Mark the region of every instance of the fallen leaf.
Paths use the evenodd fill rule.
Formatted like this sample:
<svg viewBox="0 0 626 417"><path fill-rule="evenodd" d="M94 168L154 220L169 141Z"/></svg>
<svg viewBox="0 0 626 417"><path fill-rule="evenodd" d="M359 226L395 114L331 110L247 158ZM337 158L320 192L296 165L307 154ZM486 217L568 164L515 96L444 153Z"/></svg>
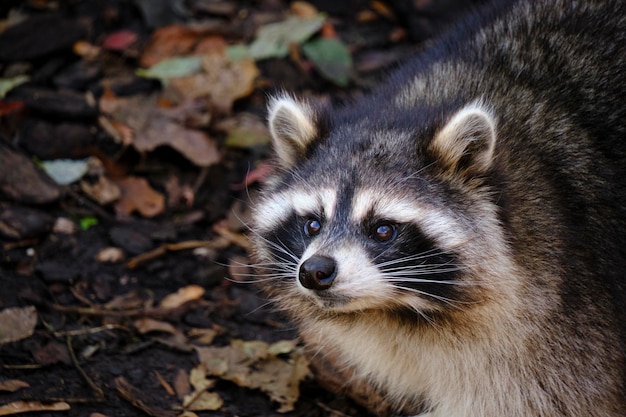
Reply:
<svg viewBox="0 0 626 417"><path fill-rule="evenodd" d="M176 293L170 294L163 298L160 304L160 307L166 309L171 309L176 308L190 301L196 300L201 298L204 295L205 289L197 285L190 285L185 287L180 288Z"/></svg>
<svg viewBox="0 0 626 417"><path fill-rule="evenodd" d="M33 349L32 354L33 358L41 365L50 365L58 363L63 363L68 365L72 363L68 349L66 345L51 339L50 341Z"/></svg>
<svg viewBox="0 0 626 417"><path fill-rule="evenodd" d="M196 391L204 391L211 388L215 387L215 380L210 380L206 378L206 370L203 365L201 365L191 370L189 378L191 384Z"/></svg>
<svg viewBox="0 0 626 417"><path fill-rule="evenodd" d="M155 30L145 48L140 60L140 66L148 68L167 58L174 56L180 56L190 52L198 40L198 33L182 25L168 25Z"/></svg>
<svg viewBox="0 0 626 417"><path fill-rule="evenodd" d="M215 386L215 380L210 380L206 378L206 368L201 364L190 371L189 382L194 388L195 391L184 397L182 405L184 409L195 411L213 411L218 410L223 406L223 401L217 393L207 391Z"/></svg>
<svg viewBox="0 0 626 417"><path fill-rule="evenodd" d="M128 293L119 295L112 299L112 300L105 304L104 308L107 310L131 310L143 307L145 303L144 299L141 297L137 291L133 291Z"/></svg>
<svg viewBox="0 0 626 417"><path fill-rule="evenodd" d="M93 217L84 217L80 219L79 218L79 223L81 230L87 230L92 227L98 224L99 223L97 218Z"/></svg>
<svg viewBox="0 0 626 417"><path fill-rule="evenodd" d="M254 90L254 81L259 76L259 71L254 61L250 59L233 60L226 54L213 53L203 55L201 63L203 71L192 76L171 79L169 84L165 90L164 95L176 102L199 98L208 98L212 108L221 113L229 113L235 100L249 95Z"/></svg>
<svg viewBox="0 0 626 417"><path fill-rule="evenodd" d="M177 332L176 328L171 324L167 322L157 320L146 317L141 317L143 318L136 319L133 323L136 329L142 334L153 332L163 332L173 334Z"/></svg>
<svg viewBox="0 0 626 417"><path fill-rule="evenodd" d="M290 10L291 14L300 18L313 18L319 15L319 11L310 3L303 1L293 1L290 5Z"/></svg>
<svg viewBox="0 0 626 417"><path fill-rule="evenodd" d="M97 262L106 263L117 263L122 261L126 258L123 250L119 248L115 247L107 247L102 249L97 253L95 258Z"/></svg>
<svg viewBox="0 0 626 417"><path fill-rule="evenodd" d="M340 86L344 86L348 85L350 73L352 69L352 58L350 52L344 43L336 38L323 38L313 40L302 45L302 50L305 56L312 61L316 68L320 71L321 75Z"/></svg>
<svg viewBox="0 0 626 417"><path fill-rule="evenodd" d="M182 77L197 73L202 69L202 58L199 56L180 56L164 59L153 66L147 69L137 69L136 74L141 77L157 79L164 85L167 85L172 78Z"/></svg>
<svg viewBox="0 0 626 417"><path fill-rule="evenodd" d="M304 19L294 16L290 17L284 21L265 25L258 30L255 40L250 44L249 49L250 56L257 60L269 58L281 58L288 55L290 45L295 44L300 44L308 39L321 28L326 18L320 14L314 17Z"/></svg>
<svg viewBox="0 0 626 417"><path fill-rule="evenodd" d="M107 113L115 120L131 129L132 133L132 145L141 153L152 151L160 146L171 146L196 165L204 167L211 165L219 161L221 157L216 144L206 133L196 130L187 128L184 124L188 117L196 117L198 112L197 108L184 104L174 108L163 108L158 106L159 96L137 96L130 98L120 98L108 96L102 97L99 103L101 111Z"/></svg>
<svg viewBox="0 0 626 417"><path fill-rule="evenodd" d="M57 402L46 404L36 401L18 401L10 403L4 405L0 405L0 416L12 415L20 413L43 411L65 411L71 408L69 404L65 402Z"/></svg>
<svg viewBox="0 0 626 417"><path fill-rule="evenodd" d="M120 51L124 50L128 48L135 43L138 39L138 35L134 32L130 30L121 30L116 32L110 33L104 40L102 44L102 48L104 49Z"/></svg>
<svg viewBox="0 0 626 417"><path fill-rule="evenodd" d="M195 328L187 331L187 336L194 339L195 342L206 345L210 345L218 334L218 331L214 329L209 329Z"/></svg>
<svg viewBox="0 0 626 417"><path fill-rule="evenodd" d="M25 307L6 308L0 312L0 345L21 340L31 336L33 334L38 318L36 308L33 306L29 306Z"/></svg>
<svg viewBox="0 0 626 417"><path fill-rule="evenodd" d="M54 233L62 234L71 235L76 233L78 228L76 223L68 218L62 217L58 217L55 221L53 228Z"/></svg>
<svg viewBox="0 0 626 417"><path fill-rule="evenodd" d="M213 392L203 392L200 394L188 404L182 406L187 409L193 411L215 411L220 409L223 405L223 401L221 397L217 393Z"/></svg>
<svg viewBox="0 0 626 417"><path fill-rule="evenodd" d="M230 346L220 347L196 347L199 359L206 369L207 374L231 381L242 387L254 389L259 389L267 394L274 401L280 404L278 411L282 413L292 411L299 396L299 383L309 374L308 362L300 348L296 348L296 341L281 341L270 345L261 341L252 341L232 340Z"/></svg>
<svg viewBox="0 0 626 417"><path fill-rule="evenodd" d="M189 380L189 376L186 370L180 368L175 375L173 385L178 399L183 400L185 396L191 393L191 386Z"/></svg>
<svg viewBox="0 0 626 417"><path fill-rule="evenodd" d="M0 78L0 98L2 98L11 90L21 84L28 82L30 79L30 77L25 75L18 75L18 76L7 78Z"/></svg>
<svg viewBox="0 0 626 417"><path fill-rule="evenodd" d="M146 179L132 176L115 181L116 185L120 188L121 196L114 206L118 217L127 217L136 211L145 217L153 217L163 212L165 205L165 200L163 195L157 192L151 187Z"/></svg>
<svg viewBox="0 0 626 417"><path fill-rule="evenodd" d="M15 379L12 379L8 380L0 381L0 391L13 392L15 392L21 389L27 388L31 386L27 383L27 382Z"/></svg>
<svg viewBox="0 0 626 417"><path fill-rule="evenodd" d="M41 166L46 173L59 185L67 185L79 180L87 173L89 159L78 160L64 159L57 160L41 161Z"/></svg>
<svg viewBox="0 0 626 417"><path fill-rule="evenodd" d="M265 122L257 116L250 113L241 112L232 117L223 120L217 123L215 127L226 132L227 136L225 143L228 146L240 148L248 148L260 145L264 145L271 142L271 136Z"/></svg>
<svg viewBox="0 0 626 417"><path fill-rule="evenodd" d="M81 180L80 185L83 192L99 204L103 206L113 203L121 198L121 192L120 188L106 177L104 176L99 176L94 180Z"/></svg>

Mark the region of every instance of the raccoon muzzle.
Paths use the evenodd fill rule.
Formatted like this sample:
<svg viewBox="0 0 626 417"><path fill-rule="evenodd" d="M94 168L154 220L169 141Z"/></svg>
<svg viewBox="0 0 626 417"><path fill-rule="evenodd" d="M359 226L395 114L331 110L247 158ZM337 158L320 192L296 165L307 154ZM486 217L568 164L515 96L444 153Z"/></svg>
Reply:
<svg viewBox="0 0 626 417"><path fill-rule="evenodd" d="M298 277L301 284L306 288L312 290L325 290L331 287L336 276L336 263L334 259L329 257L319 255L315 255L304 261L300 267Z"/></svg>

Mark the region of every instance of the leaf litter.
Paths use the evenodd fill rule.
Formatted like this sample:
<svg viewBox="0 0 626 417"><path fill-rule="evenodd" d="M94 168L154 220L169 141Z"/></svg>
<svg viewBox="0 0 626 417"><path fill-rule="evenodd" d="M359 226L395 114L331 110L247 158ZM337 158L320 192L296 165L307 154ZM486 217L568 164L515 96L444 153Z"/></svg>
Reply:
<svg viewBox="0 0 626 417"><path fill-rule="evenodd" d="M34 398L69 399L65 402L12 401L0 408L5 413L76 408L72 413L84 413L104 387L113 387L119 395L107 395L106 415L128 415L118 398L149 415L194 417L209 409L218 415L248 415L227 387L233 384L266 395L282 413L295 409L298 416L334 412L331 405L305 395L296 409L301 383L311 384L307 358L294 340L275 342L275 328L294 336L275 315L266 311L255 289L222 278L236 274L231 259L245 265L250 246L243 226L227 220L229 209L243 218L256 184L265 181L273 168L267 161L270 138L262 113L267 90L282 87L329 101L330 83L347 88L357 88L361 79L354 74L353 54L368 43L345 36L348 19L320 13L311 3L296 1L285 11L275 2L258 2L243 11L237 1L185 2L140 2L145 22L128 21L122 5L113 2L84 18L80 7L71 25L90 27L63 50L81 61L77 66L61 57L38 58L50 74L49 79L30 62L2 63L1 87L7 95L0 102L0 134L9 139L0 146L0 160L9 168L0 173L0 192L28 205L47 204L53 218L69 219L69 226L55 228L38 237L2 242L2 248L11 248L0 267L20 276L9 280L11 298L1 298L0 345L12 355L0 355L0 363L13 379L5 379L0 386L14 400ZM57 186L34 164L28 136L19 128L26 117L39 121L39 113L79 126L97 142L81 155L58 155L58 159L98 165ZM113 236L111 226L122 224L140 231L146 244L136 251ZM362 22L373 23L381 16L392 21L375 1L363 10L349 10ZM14 97L30 98L41 89L63 111ZM73 93L90 112L70 112L60 99ZM9 322L1 315L14 310L30 318L20 319L13 334L3 331ZM67 370L84 379L75 390L56 383ZM341 406L344 415L364 415L346 405ZM44 193L30 185L38 182L55 191ZM378 59L368 58L368 71L380 64ZM41 2L41 14L56 6ZM29 282L35 272L39 288ZM55 260L60 264L56 269L46 264ZM84 7L102 7L95 2ZM154 385L162 395L153 395ZM263 413L272 414L269 404Z"/></svg>

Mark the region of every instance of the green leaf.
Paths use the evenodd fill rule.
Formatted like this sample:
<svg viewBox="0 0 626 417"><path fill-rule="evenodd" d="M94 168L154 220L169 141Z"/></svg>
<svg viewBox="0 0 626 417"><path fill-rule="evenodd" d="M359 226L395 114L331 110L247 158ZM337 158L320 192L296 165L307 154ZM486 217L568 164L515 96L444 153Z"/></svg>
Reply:
<svg viewBox="0 0 626 417"><path fill-rule="evenodd" d="M40 163L41 168L59 185L68 185L82 178L87 172L89 159L76 160L64 159L54 160L44 161Z"/></svg>
<svg viewBox="0 0 626 417"><path fill-rule="evenodd" d="M252 58L250 52L249 47L242 44L238 44L227 47L226 54L229 59L233 61L238 61L244 59Z"/></svg>
<svg viewBox="0 0 626 417"><path fill-rule="evenodd" d="M311 18L305 18L291 17L281 22L265 25L258 30L256 38L249 47L249 53L252 58L257 60L276 57L279 58L287 56L289 52L289 46L292 44L300 44L308 39L315 33L320 30L327 17L321 15Z"/></svg>
<svg viewBox="0 0 626 417"><path fill-rule="evenodd" d="M239 129L233 129L228 135L226 139L225 144L230 147L245 148L250 148L255 146L267 144L271 142L271 137L265 132L243 128Z"/></svg>
<svg viewBox="0 0 626 417"><path fill-rule="evenodd" d="M0 98L3 98L9 91L17 86L26 82L30 80L30 77L25 75L20 75L13 77L0 79Z"/></svg>
<svg viewBox="0 0 626 417"><path fill-rule="evenodd" d="M195 74L201 71L202 67L202 56L190 56L188 57L173 57L165 59L147 69L137 69L136 74L141 77L159 79L163 85L166 85L170 78L181 77Z"/></svg>
<svg viewBox="0 0 626 417"><path fill-rule="evenodd" d="M316 68L320 71L321 75L333 82L341 86L346 86L349 81L349 76L352 69L352 58L350 52L344 43L335 38L320 38L301 45L305 56L312 61Z"/></svg>
<svg viewBox="0 0 626 417"><path fill-rule="evenodd" d="M94 217L84 217L79 220L79 223L81 230L87 230L93 226L97 225L98 223L98 219Z"/></svg>

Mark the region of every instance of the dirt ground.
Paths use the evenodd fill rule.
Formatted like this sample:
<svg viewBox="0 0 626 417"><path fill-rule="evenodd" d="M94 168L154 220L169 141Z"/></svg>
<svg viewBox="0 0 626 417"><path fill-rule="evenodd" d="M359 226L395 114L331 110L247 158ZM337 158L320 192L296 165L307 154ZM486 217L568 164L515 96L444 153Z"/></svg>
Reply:
<svg viewBox="0 0 626 417"><path fill-rule="evenodd" d="M264 124L266 96L279 89L338 103L357 99L395 65L425 46L425 42L459 14L459 1L429 2L378 1L314 2L173 0L59 1L4 1L0 10L0 181L0 415L75 416L367 416L368 412L346 397L323 389L308 371L295 328L270 306L252 282L245 223L256 192L268 174L269 140ZM285 51L234 59L233 45L252 45L263 27L296 17L314 25L310 34L288 42ZM64 175L83 172L65 181L56 176L50 160L78 162L62 168Z"/></svg>

